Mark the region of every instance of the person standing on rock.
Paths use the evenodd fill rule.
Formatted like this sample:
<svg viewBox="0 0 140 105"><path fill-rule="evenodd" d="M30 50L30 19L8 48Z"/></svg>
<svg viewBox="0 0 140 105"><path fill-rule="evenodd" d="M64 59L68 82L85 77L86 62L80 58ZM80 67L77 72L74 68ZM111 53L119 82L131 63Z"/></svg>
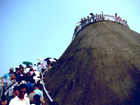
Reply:
<svg viewBox="0 0 140 105"><path fill-rule="evenodd" d="M95 19L95 15L92 13L89 14L91 15L90 19L94 21L93 22L95 21L94 17Z"/></svg>

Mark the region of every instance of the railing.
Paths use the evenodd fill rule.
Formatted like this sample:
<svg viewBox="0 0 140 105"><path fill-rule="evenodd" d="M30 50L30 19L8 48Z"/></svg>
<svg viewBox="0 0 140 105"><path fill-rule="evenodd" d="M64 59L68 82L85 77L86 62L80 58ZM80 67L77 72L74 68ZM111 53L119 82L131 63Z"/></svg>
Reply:
<svg viewBox="0 0 140 105"><path fill-rule="evenodd" d="M93 18L94 17L90 17L89 19L84 20L81 22L78 23L82 23L80 25L76 26L76 27L73 34L72 40L73 42L73 40L80 30L81 30L86 26L90 24L92 24L96 22L105 20L114 21L125 26L129 28L128 23L127 25L127 21L123 20L119 17L112 16L112 15L103 14L101 15L97 15Z"/></svg>
<svg viewBox="0 0 140 105"><path fill-rule="evenodd" d="M42 78L42 84L44 91L46 94L50 102L53 102L54 101L49 94L45 87L44 80L43 81L44 77L44 73L45 74L47 70L45 70L42 74L41 72ZM3 89L5 89L1 87L1 81L0 84L0 100L3 94ZM9 98L9 97L8 96L8 98Z"/></svg>
<svg viewBox="0 0 140 105"><path fill-rule="evenodd" d="M127 21L123 20L122 19L118 17L116 18L115 16L104 14L103 17L104 15L104 20L108 20L117 22L128 27L129 29L128 23L127 25Z"/></svg>
<svg viewBox="0 0 140 105"><path fill-rule="evenodd" d="M42 85L44 90L47 96L51 103L52 101L53 103L53 100L49 94L45 87L44 80L43 81L44 77L44 73L45 74L47 70L45 70L42 74L42 82L43 80Z"/></svg>

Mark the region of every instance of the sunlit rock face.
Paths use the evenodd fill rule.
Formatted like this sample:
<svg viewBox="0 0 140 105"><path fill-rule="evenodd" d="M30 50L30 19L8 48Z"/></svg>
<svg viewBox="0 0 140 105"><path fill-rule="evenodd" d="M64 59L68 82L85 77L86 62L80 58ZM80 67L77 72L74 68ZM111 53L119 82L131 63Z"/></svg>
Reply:
<svg viewBox="0 0 140 105"><path fill-rule="evenodd" d="M140 104L140 34L133 31L127 27L117 23L109 21L104 21L102 22L98 22L89 25L84 28L77 34L75 38L68 47L58 61L49 72L45 76L46 89L48 90L50 95L52 99L58 101L60 105L136 105ZM46 104L48 103L48 99L46 95L45 98Z"/></svg>

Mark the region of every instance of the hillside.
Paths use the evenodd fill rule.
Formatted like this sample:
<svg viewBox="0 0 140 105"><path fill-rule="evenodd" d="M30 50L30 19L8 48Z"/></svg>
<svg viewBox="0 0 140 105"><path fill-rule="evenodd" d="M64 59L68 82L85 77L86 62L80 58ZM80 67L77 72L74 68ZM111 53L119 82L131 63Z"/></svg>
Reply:
<svg viewBox="0 0 140 105"><path fill-rule="evenodd" d="M50 96L55 100L59 102L60 105L121 105L137 105L140 101L140 34L131 30L127 27L114 22L108 21L104 21L102 22L98 22L87 26L79 32L75 38L65 51L58 61L45 77L46 88L49 92ZM45 98L46 104L48 101L47 96Z"/></svg>

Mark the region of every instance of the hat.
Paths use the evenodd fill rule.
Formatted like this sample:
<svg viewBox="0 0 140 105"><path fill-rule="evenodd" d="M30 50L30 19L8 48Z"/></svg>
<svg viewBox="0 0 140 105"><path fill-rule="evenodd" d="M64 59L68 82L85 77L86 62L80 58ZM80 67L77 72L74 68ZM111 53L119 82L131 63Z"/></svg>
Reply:
<svg viewBox="0 0 140 105"><path fill-rule="evenodd" d="M11 67L10 70L14 70L15 69Z"/></svg>

